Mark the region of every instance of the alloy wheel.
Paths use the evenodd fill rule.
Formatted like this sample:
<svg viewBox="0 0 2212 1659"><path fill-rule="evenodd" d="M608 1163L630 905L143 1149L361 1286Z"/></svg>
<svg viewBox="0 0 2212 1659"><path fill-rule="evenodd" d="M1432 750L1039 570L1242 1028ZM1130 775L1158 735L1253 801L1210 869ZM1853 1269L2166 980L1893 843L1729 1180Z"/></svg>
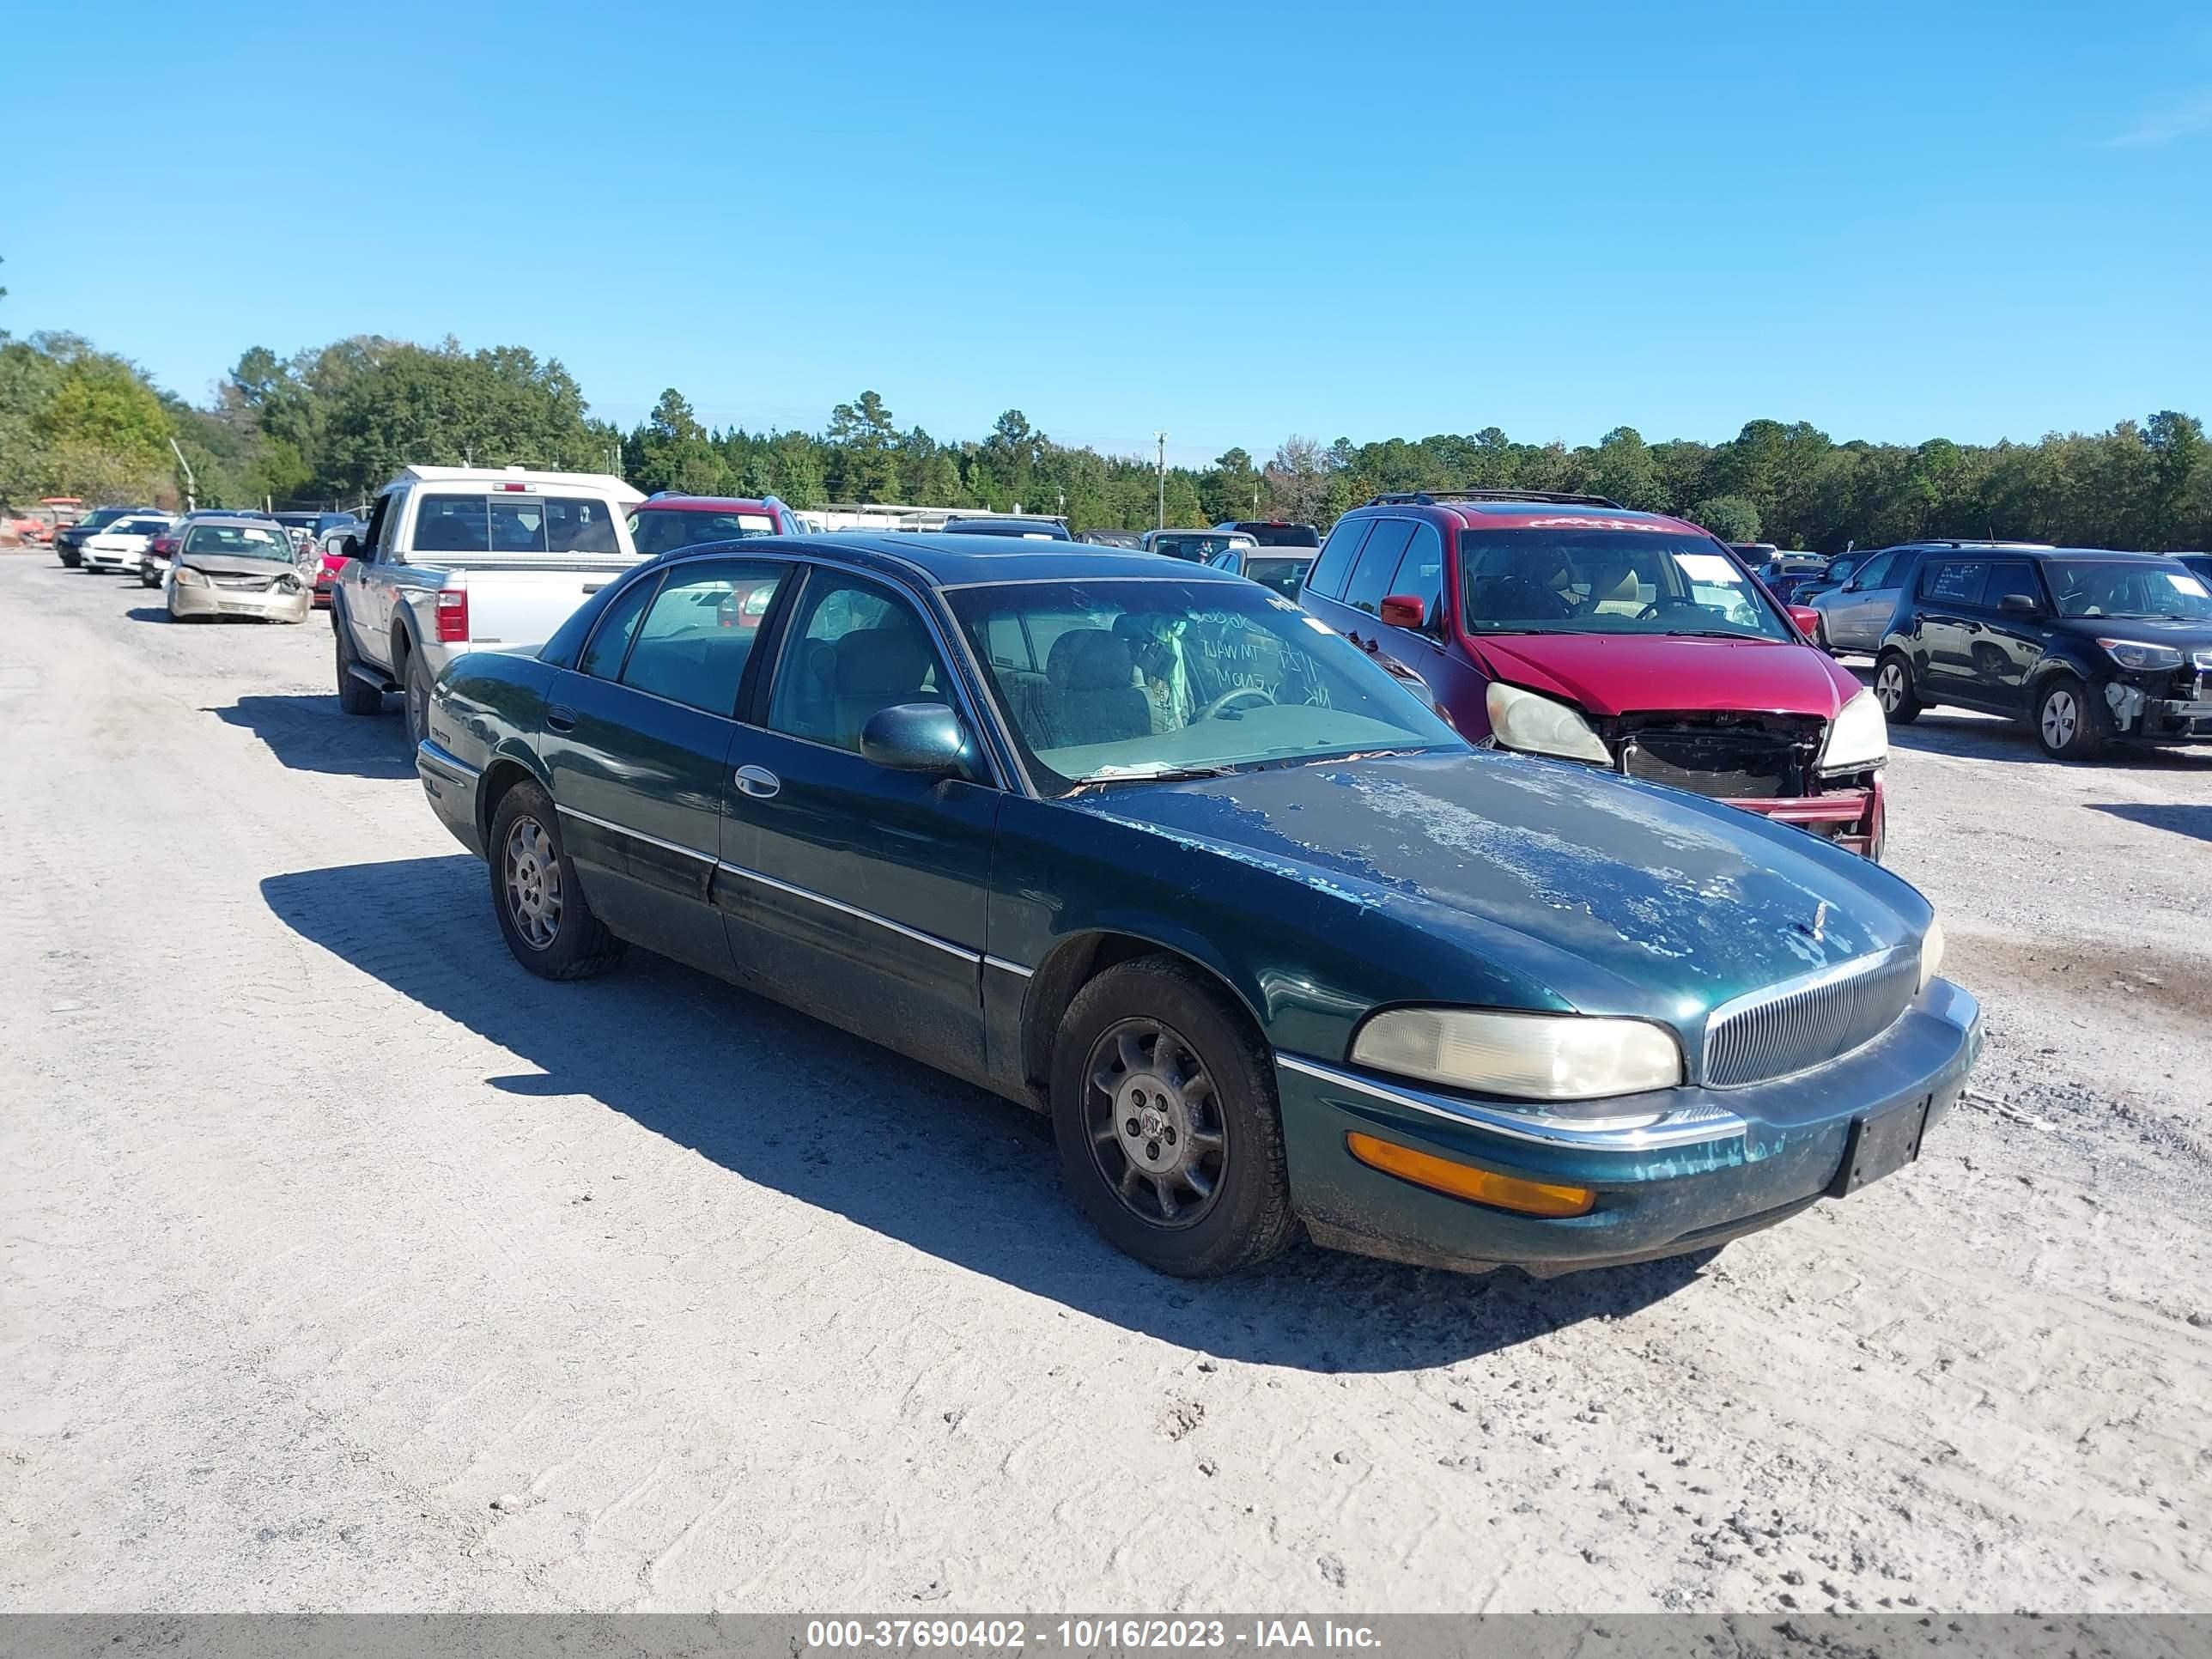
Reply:
<svg viewBox="0 0 2212 1659"><path fill-rule="evenodd" d="M550 837L538 820L525 815L515 819L502 849L502 878L508 910L519 934L534 949L548 949L559 935L562 903L559 860Z"/></svg>
<svg viewBox="0 0 2212 1659"><path fill-rule="evenodd" d="M1882 665L1876 675L1875 687L1877 699L1886 715L1894 715L1903 702L1905 692L1905 672L1901 665L1893 660Z"/></svg>
<svg viewBox="0 0 2212 1659"><path fill-rule="evenodd" d="M2054 750L2065 749L2073 740L2080 725L2081 710L2070 690L2060 688L2051 691L2044 701L2040 715L2040 729L2046 745Z"/></svg>
<svg viewBox="0 0 2212 1659"><path fill-rule="evenodd" d="M1177 1230L1194 1225L1210 1212L1220 1194L1228 1153L1227 1129L1213 1081L1191 1044L1162 1022L1137 1018L1112 1025L1095 1042L1085 1066L1085 1122L1092 1158L1123 1206L1152 1226Z"/></svg>

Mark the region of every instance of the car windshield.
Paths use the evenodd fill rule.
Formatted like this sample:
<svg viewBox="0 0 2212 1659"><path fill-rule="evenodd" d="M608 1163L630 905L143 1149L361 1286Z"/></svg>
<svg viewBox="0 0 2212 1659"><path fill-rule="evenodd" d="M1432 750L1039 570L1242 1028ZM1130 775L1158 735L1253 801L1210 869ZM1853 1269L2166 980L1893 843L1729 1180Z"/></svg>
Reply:
<svg viewBox="0 0 2212 1659"><path fill-rule="evenodd" d="M647 556L672 552L690 546L774 534L775 527L773 517L765 512L733 509L708 511L647 507L634 512L629 520L637 551Z"/></svg>
<svg viewBox="0 0 2212 1659"><path fill-rule="evenodd" d="M2212 622L2212 592L2204 580L2178 562L2163 561L2046 560L2043 568L2060 616L2068 617L2166 618Z"/></svg>
<svg viewBox="0 0 2212 1659"><path fill-rule="evenodd" d="M1711 540L1658 526L1650 530L1601 527L1585 519L1522 529L1463 532L1461 538L1462 608L1468 633L1559 633L1688 636L1708 635L1791 641L1798 637L1735 561Z"/></svg>
<svg viewBox="0 0 2212 1659"><path fill-rule="evenodd" d="M1261 546L1320 548L1321 541L1316 527L1309 524L1272 522L1246 522L1232 526L1238 532L1251 537Z"/></svg>
<svg viewBox="0 0 2212 1659"><path fill-rule="evenodd" d="M189 555L216 554L290 562L294 556L290 539L281 526L216 525L200 524L191 528L183 550Z"/></svg>
<svg viewBox="0 0 2212 1659"><path fill-rule="evenodd" d="M1306 573L1313 562L1312 556L1247 556L1243 562L1243 573L1248 578L1275 591L1287 599L1296 599Z"/></svg>
<svg viewBox="0 0 2212 1659"><path fill-rule="evenodd" d="M1249 545L1249 538L1233 538L1229 532L1162 532L1152 534L1149 550L1164 556L1202 562L1208 561L1227 550L1234 543Z"/></svg>
<svg viewBox="0 0 2212 1659"><path fill-rule="evenodd" d="M88 530L102 529L125 516L129 509L118 508L100 508L94 511L79 521L77 527Z"/></svg>
<svg viewBox="0 0 2212 1659"><path fill-rule="evenodd" d="M989 584L949 591L947 599L991 680L993 694L1041 789L1057 794L1079 785L1168 777L1372 751L1461 747L1460 740L1436 715L1357 648L1280 598L1245 583L1171 578Z"/></svg>

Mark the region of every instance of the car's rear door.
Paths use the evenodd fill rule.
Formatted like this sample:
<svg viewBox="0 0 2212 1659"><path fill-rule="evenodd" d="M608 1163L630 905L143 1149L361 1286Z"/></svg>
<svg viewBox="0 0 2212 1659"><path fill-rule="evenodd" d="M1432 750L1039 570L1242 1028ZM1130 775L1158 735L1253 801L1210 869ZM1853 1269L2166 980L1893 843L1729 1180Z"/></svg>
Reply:
<svg viewBox="0 0 2212 1659"><path fill-rule="evenodd" d="M1918 586L1913 653L1915 671L1923 695L1932 700L1975 703L1980 702L1972 654L1973 638L1982 631L1980 601L1988 573L1988 561L1969 558L1928 560Z"/></svg>
<svg viewBox="0 0 2212 1659"><path fill-rule="evenodd" d="M1898 594L1893 586L1888 586L1889 575L1904 560L1900 555L1875 555L1862 565L1825 609L1830 641L1836 647L1857 650L1877 650L1881 635L1895 609Z"/></svg>
<svg viewBox="0 0 2212 1659"><path fill-rule="evenodd" d="M736 789L722 837L724 875L750 890L724 902L739 977L810 1012L957 1074L984 1077L980 981L994 834L1002 793L983 769L969 780L887 769L861 757L859 735L872 714L904 702L950 702L974 732L977 709L948 659L945 642L911 594L870 577L828 566L811 567L781 621L775 664L752 689L744 726L728 758Z"/></svg>
<svg viewBox="0 0 2212 1659"><path fill-rule="evenodd" d="M2027 559L1994 560L1989 566L1978 607L1978 630L1966 641L1975 682L1974 696L1983 708L2009 714L2026 714L2027 683L2044 656L2051 609L2035 565ZM2030 602L2033 611L2005 610L2008 596Z"/></svg>
<svg viewBox="0 0 2212 1659"><path fill-rule="evenodd" d="M540 753L550 776L566 847L593 908L614 931L653 950L726 976L732 970L717 883L725 815L732 792L730 752L738 730L735 714L762 614L792 571L787 562L769 558L686 561L640 579L607 606L573 669L561 672L550 684Z"/></svg>

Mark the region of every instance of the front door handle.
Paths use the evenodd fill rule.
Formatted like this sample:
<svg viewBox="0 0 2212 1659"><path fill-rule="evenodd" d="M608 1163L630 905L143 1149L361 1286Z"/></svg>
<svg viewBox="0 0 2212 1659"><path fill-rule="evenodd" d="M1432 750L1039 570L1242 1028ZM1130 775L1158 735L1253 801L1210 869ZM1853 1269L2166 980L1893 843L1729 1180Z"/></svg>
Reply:
<svg viewBox="0 0 2212 1659"><path fill-rule="evenodd" d="M781 784L776 775L762 767L750 764L738 768L733 776L738 788L745 794L758 799L770 799L779 792Z"/></svg>
<svg viewBox="0 0 2212 1659"><path fill-rule="evenodd" d="M572 731L576 724L577 717L574 710L563 705L552 705L546 710L545 721L547 727L556 732L565 732Z"/></svg>

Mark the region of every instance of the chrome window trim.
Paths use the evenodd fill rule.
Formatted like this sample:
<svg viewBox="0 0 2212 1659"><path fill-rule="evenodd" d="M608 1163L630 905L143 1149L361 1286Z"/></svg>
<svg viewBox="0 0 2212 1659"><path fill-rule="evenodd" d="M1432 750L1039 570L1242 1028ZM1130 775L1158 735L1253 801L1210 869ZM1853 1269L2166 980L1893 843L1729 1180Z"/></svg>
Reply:
<svg viewBox="0 0 2212 1659"><path fill-rule="evenodd" d="M1571 1121L1536 1113L1524 1115L1508 1113L1450 1098L1389 1085L1352 1072L1277 1050L1273 1056L1279 1066L1304 1075L1456 1124L1528 1144L1592 1151L1640 1152L1737 1139L1747 1135L1747 1124L1737 1115L1716 1108L1680 1118L1672 1114L1652 1125L1632 1128L1578 1126Z"/></svg>
<svg viewBox="0 0 2212 1659"><path fill-rule="evenodd" d="M579 810L556 801L556 813L712 865L719 862L716 855Z"/></svg>
<svg viewBox="0 0 2212 1659"><path fill-rule="evenodd" d="M985 959L983 954L879 915L749 868L717 860L718 871L825 907L884 928L959 958L974 966Z"/></svg>
<svg viewBox="0 0 2212 1659"><path fill-rule="evenodd" d="M1097 575L1009 578L937 585L937 592L950 592L1011 586L1041 586L1108 582L1188 582L1195 573L1212 573L1207 579L1218 581L1224 580L1226 573L1213 573L1213 568L1203 563L1176 559L1180 570L1171 574L1154 574L1109 573Z"/></svg>

